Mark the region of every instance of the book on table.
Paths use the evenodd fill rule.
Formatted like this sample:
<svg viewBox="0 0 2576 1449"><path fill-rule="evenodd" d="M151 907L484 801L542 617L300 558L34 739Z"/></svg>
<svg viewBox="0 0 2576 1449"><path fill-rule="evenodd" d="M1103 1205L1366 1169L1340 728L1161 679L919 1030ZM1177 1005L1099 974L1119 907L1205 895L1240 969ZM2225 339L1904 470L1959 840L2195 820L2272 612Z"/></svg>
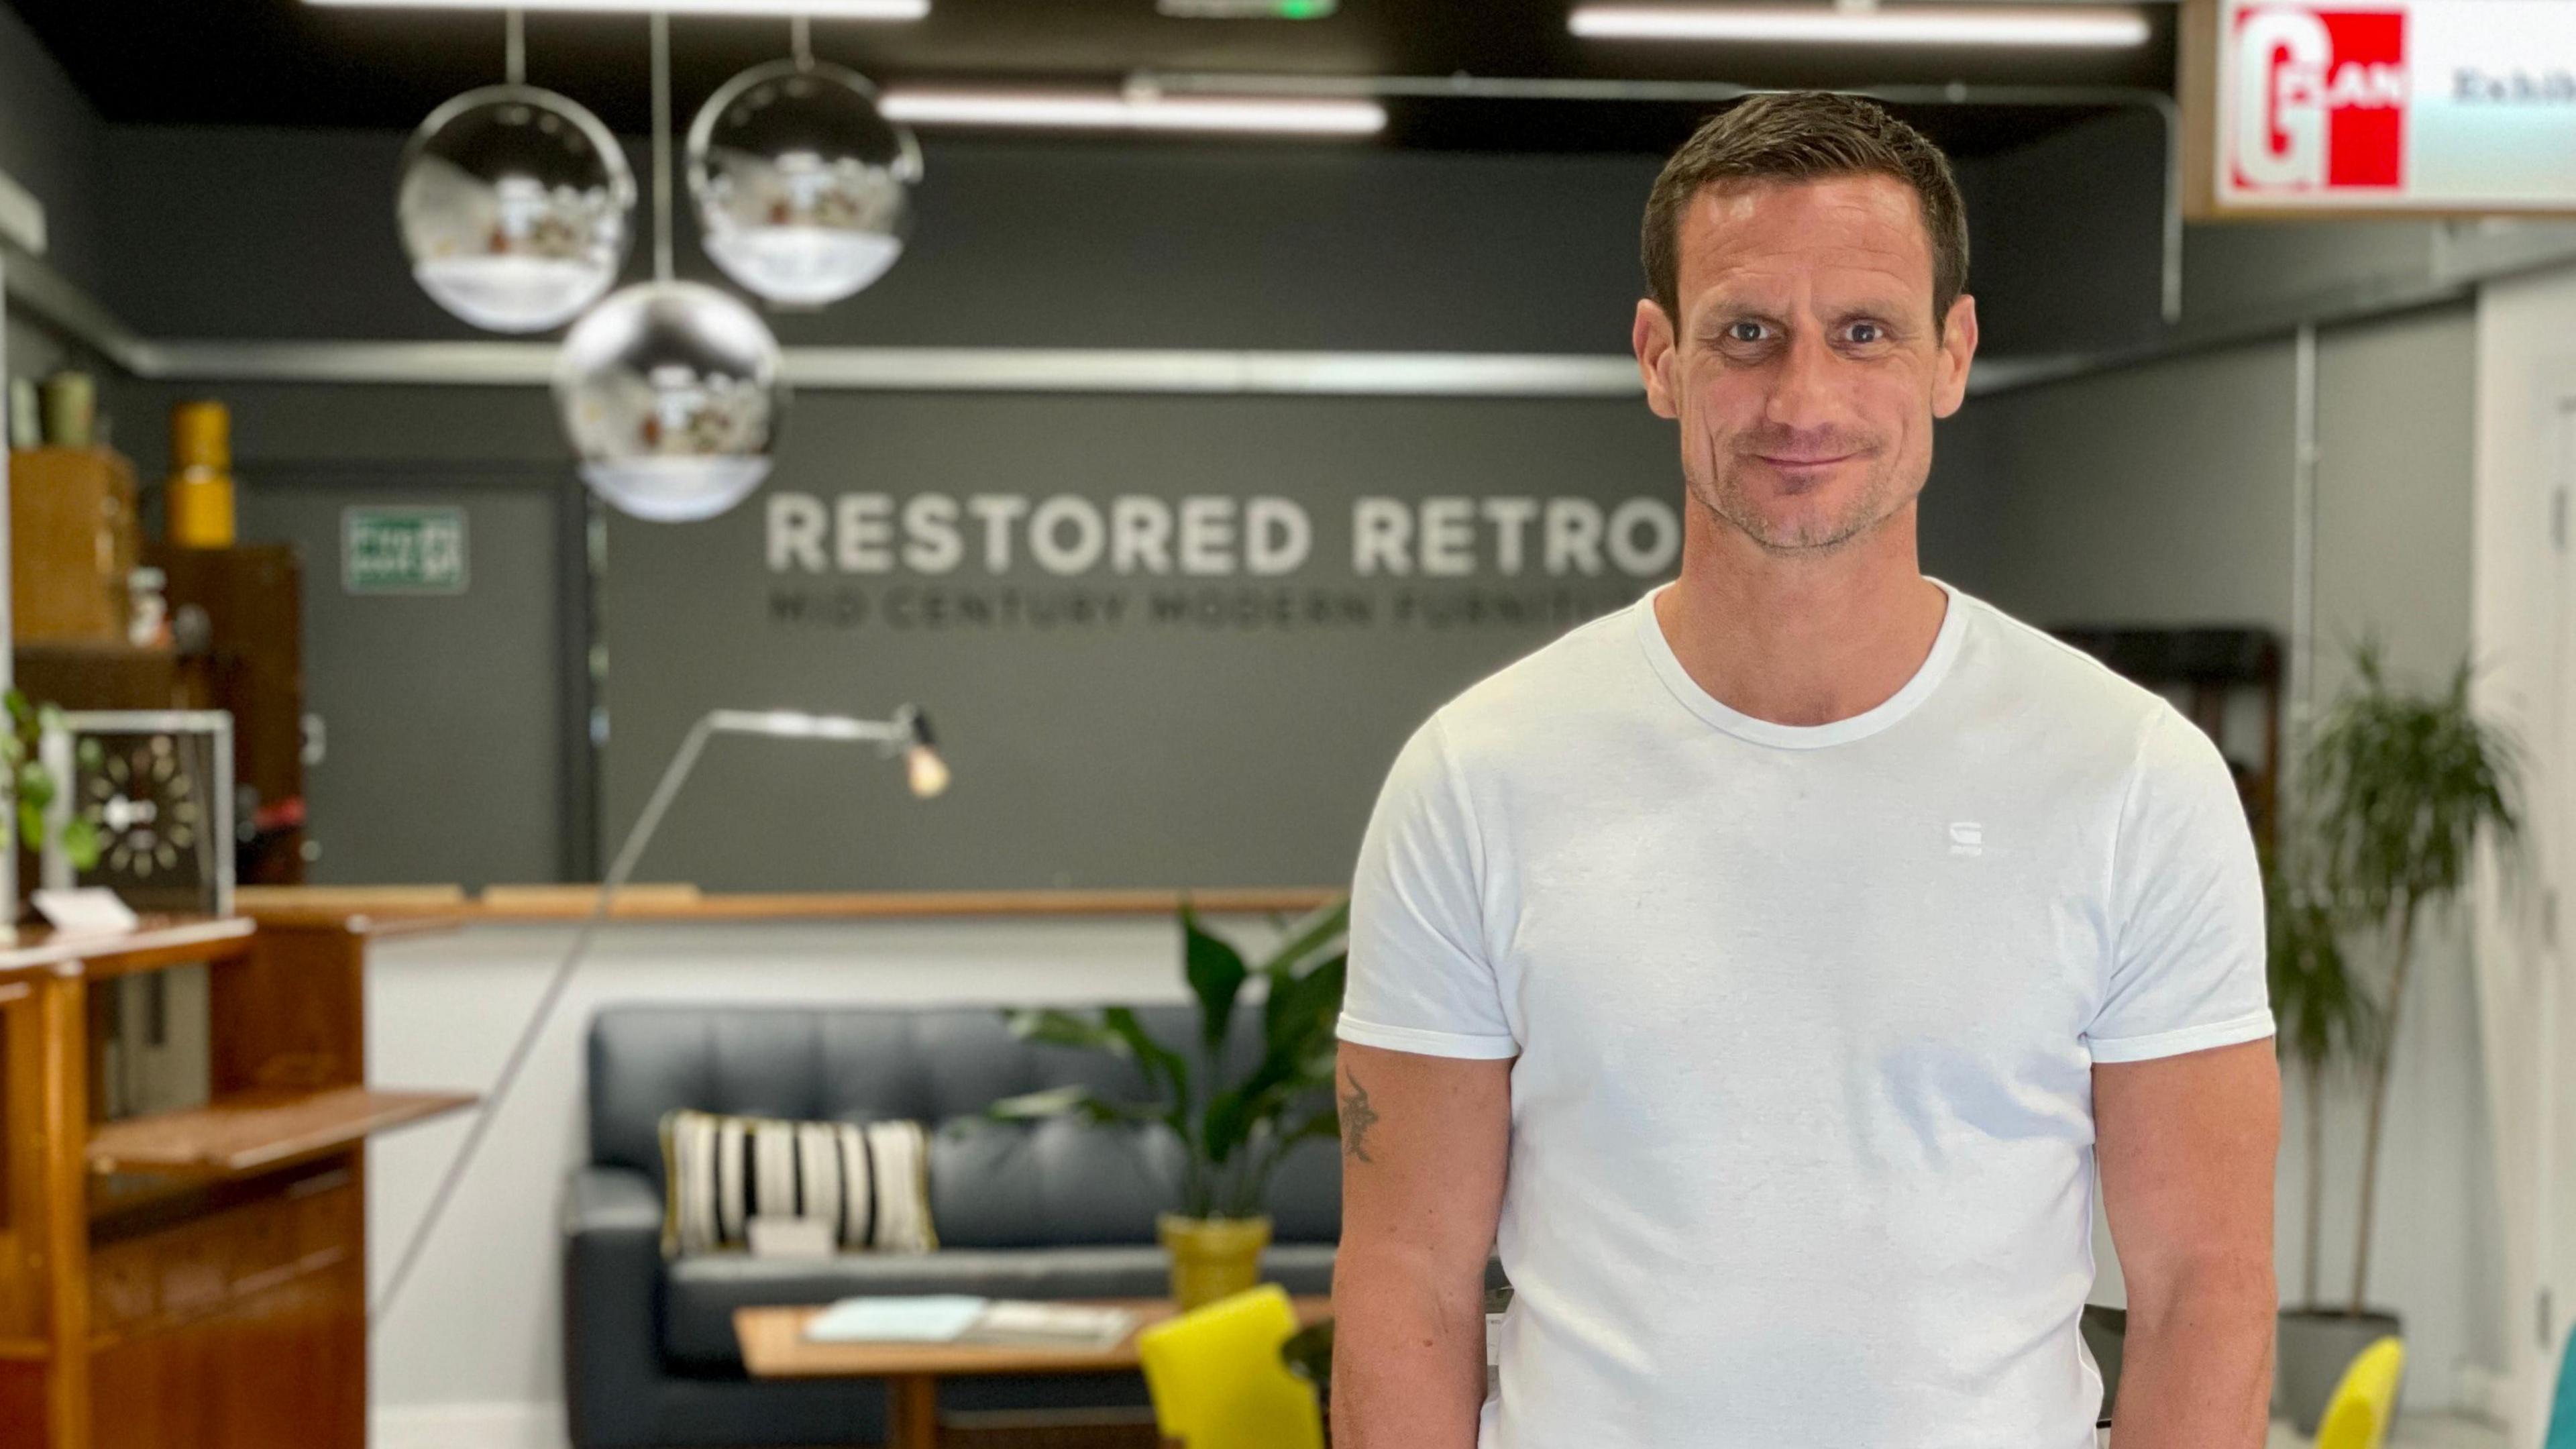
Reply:
<svg viewBox="0 0 2576 1449"><path fill-rule="evenodd" d="M873 1342L929 1344L950 1343L1105 1350L1121 1343L1136 1325L1137 1315L1126 1309L1089 1304L987 1299L964 1295L865 1296L837 1301L806 1323L803 1337L812 1342L845 1343Z"/></svg>

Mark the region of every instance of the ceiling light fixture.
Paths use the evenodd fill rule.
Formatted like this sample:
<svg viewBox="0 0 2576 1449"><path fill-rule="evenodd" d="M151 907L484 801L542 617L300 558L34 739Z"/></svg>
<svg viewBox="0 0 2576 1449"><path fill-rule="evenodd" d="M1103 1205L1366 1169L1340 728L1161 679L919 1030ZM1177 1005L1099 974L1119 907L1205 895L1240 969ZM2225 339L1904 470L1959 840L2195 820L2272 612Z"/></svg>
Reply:
<svg viewBox="0 0 2576 1449"><path fill-rule="evenodd" d="M766 299L787 305L816 307L849 296L873 283L902 255L911 216L911 189L922 178L923 160L910 131L882 117L875 88L860 75L813 58L808 28L800 19L792 28L792 58L754 67L721 86L701 109L687 137L687 171L705 250L733 280Z"/></svg>
<svg viewBox="0 0 2576 1449"><path fill-rule="evenodd" d="M611 294L574 323L558 354L552 385L560 419L579 456L582 480L610 504L638 518L691 522L725 512L753 491L771 469L786 400L779 347L768 328L744 301L711 286L675 280L672 237L671 122L668 16L655 14L650 23L653 128L654 278Z"/></svg>
<svg viewBox="0 0 2576 1449"><path fill-rule="evenodd" d="M1959 7L1893 5L1851 9L1822 6L1696 6L1581 5L1569 13L1569 30L1585 38L1684 41L1724 41L1888 45L2124 48L2144 45L2152 34L2142 12L2124 7L2078 5Z"/></svg>
<svg viewBox="0 0 2576 1449"><path fill-rule="evenodd" d="M461 319L486 330L519 333L547 330L572 320L611 288L626 256L635 186L622 149L605 127L577 102L526 84L524 35L516 11L504 25L505 84L472 90L440 106L417 130L403 156L397 194L397 223L417 281L436 302Z"/></svg>
<svg viewBox="0 0 2576 1449"><path fill-rule="evenodd" d="M985 90L932 87L904 87L885 90L880 109L891 120L914 125L1150 131L1190 131L1351 136L1373 134L1385 129L1385 108L1371 101L1259 97Z"/></svg>
<svg viewBox="0 0 2576 1449"><path fill-rule="evenodd" d="M930 11L930 0L305 0L308 5L349 8L387 8L636 14L653 13L695 16L777 19L804 16L812 19L897 22L923 19Z"/></svg>
<svg viewBox="0 0 2576 1449"><path fill-rule="evenodd" d="M1330 18L1338 9L1338 0L1157 0L1157 12L1165 17L1191 19L1246 20L1266 19L1311 20Z"/></svg>

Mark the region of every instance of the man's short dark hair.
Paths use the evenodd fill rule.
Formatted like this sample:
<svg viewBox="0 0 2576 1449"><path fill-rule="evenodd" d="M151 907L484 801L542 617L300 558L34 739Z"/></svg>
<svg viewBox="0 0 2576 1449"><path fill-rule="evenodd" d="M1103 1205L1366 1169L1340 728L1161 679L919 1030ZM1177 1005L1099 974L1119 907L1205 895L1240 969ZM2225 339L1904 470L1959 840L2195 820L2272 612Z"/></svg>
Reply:
<svg viewBox="0 0 2576 1449"><path fill-rule="evenodd" d="M1937 329L1966 285L1969 251L1964 205L1946 157L1925 136L1866 99L1828 92L1782 92L1753 97L1706 121L1669 159L1652 188L1643 223L1641 253L1649 293L1678 328L1680 321L1678 283L1680 222L1691 201L1708 187L1773 182L1795 183L1850 176L1884 175L1906 183L1916 192L1933 256L1933 319Z"/></svg>

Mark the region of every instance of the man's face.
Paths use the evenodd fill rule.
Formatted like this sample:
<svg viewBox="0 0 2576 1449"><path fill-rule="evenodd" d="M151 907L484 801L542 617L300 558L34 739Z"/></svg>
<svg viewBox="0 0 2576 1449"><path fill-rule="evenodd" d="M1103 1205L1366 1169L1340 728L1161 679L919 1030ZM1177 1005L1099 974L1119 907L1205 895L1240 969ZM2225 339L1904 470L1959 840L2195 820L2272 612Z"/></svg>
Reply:
<svg viewBox="0 0 2576 1449"><path fill-rule="evenodd" d="M1973 301L1960 296L1942 327L1934 326L1932 245L1913 188L1892 177L1872 175L1703 189L1679 218L1678 322L1651 299L1639 303L1633 338L1653 410L1678 421L1685 477L1693 501L1767 552L1831 551L1910 507L1930 472L1933 421L1959 408L1976 339Z"/></svg>

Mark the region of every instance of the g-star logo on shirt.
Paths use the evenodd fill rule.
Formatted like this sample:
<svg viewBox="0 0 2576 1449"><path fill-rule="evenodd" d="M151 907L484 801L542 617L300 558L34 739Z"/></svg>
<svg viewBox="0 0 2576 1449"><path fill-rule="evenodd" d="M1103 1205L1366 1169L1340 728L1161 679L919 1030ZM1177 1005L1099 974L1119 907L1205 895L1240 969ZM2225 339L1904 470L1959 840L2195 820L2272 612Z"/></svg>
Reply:
<svg viewBox="0 0 2576 1449"><path fill-rule="evenodd" d="M1954 856L1981 856L1984 848L1982 823L1973 821L1952 822L1948 827L1948 835L1951 843L1949 853Z"/></svg>

